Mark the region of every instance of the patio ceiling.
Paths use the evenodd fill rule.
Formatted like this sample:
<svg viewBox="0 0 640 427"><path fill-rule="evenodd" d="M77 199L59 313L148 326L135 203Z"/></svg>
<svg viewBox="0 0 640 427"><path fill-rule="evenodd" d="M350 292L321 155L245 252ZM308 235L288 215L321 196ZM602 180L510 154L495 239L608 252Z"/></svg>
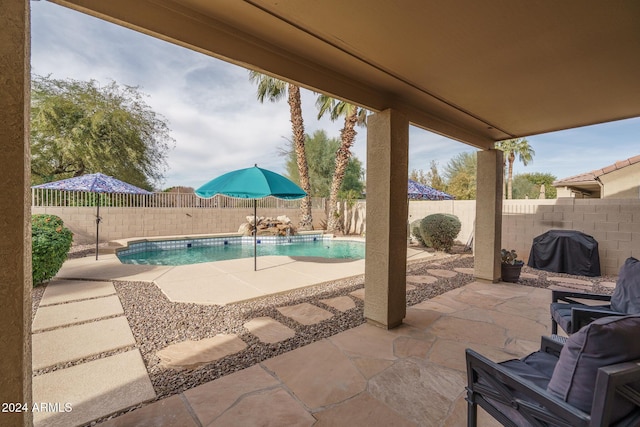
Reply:
<svg viewBox="0 0 640 427"><path fill-rule="evenodd" d="M370 0L223 0L53 0L58 3L252 69L256 69L363 106L375 111L391 108L404 112L414 125L484 148L492 146L493 141L640 116L640 54L640 2L635 0L605 1L480 1Z"/></svg>

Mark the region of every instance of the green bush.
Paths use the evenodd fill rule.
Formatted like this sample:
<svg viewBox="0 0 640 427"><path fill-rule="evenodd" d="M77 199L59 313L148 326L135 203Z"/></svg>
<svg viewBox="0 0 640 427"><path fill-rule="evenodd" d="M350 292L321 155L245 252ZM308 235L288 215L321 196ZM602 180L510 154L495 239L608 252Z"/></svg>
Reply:
<svg viewBox="0 0 640 427"><path fill-rule="evenodd" d="M450 252L455 239L460 231L461 227L461 223L455 215L445 214L432 214L422 219L420 225L420 229L425 245L441 251Z"/></svg>
<svg viewBox="0 0 640 427"><path fill-rule="evenodd" d="M424 241L422 237L422 234L420 230L420 226L421 220L419 219L414 221L410 224L410 228L411 234L421 245L426 246Z"/></svg>
<svg viewBox="0 0 640 427"><path fill-rule="evenodd" d="M55 215L40 214L36 215L32 215L32 229L45 227L50 228L56 228L64 225L64 224L61 218Z"/></svg>
<svg viewBox="0 0 640 427"><path fill-rule="evenodd" d="M73 234L69 229L65 227L62 220L58 217L54 215L32 215L32 278L34 286L47 281L56 275L63 263L66 259L72 243Z"/></svg>

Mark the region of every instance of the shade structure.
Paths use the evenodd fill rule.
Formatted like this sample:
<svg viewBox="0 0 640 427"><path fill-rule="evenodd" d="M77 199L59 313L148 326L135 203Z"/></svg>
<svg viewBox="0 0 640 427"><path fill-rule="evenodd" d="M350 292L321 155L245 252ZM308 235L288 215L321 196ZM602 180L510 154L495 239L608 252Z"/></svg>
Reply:
<svg viewBox="0 0 640 427"><path fill-rule="evenodd" d="M304 198L307 194L297 185L286 177L271 171L256 166L232 171L222 175L208 182L194 191L197 196L203 198L211 198L218 194L236 198L253 199L254 205L254 271L257 269L257 199L268 197L273 197L290 200Z"/></svg>
<svg viewBox="0 0 640 427"><path fill-rule="evenodd" d="M34 188L69 191L82 191L96 193L121 194L151 194L150 192L110 176L99 173L94 173L38 185L31 187ZM98 198L96 205L97 210L96 215L96 251L95 249L96 261L98 258L99 224L101 220L99 213L100 203L100 198Z"/></svg>
<svg viewBox="0 0 640 427"><path fill-rule="evenodd" d="M412 180L408 180L408 198L418 200L451 200L455 198L455 197L449 194L439 190L434 189L434 188L427 185L422 184Z"/></svg>

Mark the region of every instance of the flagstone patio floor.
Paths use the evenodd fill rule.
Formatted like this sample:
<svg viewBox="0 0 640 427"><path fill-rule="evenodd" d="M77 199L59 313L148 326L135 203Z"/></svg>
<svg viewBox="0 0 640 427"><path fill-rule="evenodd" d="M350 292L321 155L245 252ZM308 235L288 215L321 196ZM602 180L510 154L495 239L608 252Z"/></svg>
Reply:
<svg viewBox="0 0 640 427"><path fill-rule="evenodd" d="M493 284L474 282L406 309L407 315L402 326L389 331L366 324L267 360L254 366L156 402L102 423L104 427L125 426L284 426L464 426L466 421L464 348L470 347L497 361L522 356L538 348L541 336L551 333L548 309L550 290L505 283ZM480 426L496 426L496 422L481 411Z"/></svg>

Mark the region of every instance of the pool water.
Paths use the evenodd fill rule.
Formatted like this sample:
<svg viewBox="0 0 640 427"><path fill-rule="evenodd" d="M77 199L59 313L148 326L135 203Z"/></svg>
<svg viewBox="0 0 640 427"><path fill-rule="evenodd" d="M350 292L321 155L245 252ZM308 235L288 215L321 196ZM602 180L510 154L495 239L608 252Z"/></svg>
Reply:
<svg viewBox="0 0 640 427"><path fill-rule="evenodd" d="M207 262L254 257L253 243L249 244L232 244L209 246L192 247L177 249L144 251L130 254L117 254L120 261L125 264L135 264L168 265L172 266L193 264ZM365 246L364 242L344 241L336 241L321 239L315 241L298 242L278 244L257 244L257 256L275 255L297 257L316 257L340 259L362 259L365 255Z"/></svg>

